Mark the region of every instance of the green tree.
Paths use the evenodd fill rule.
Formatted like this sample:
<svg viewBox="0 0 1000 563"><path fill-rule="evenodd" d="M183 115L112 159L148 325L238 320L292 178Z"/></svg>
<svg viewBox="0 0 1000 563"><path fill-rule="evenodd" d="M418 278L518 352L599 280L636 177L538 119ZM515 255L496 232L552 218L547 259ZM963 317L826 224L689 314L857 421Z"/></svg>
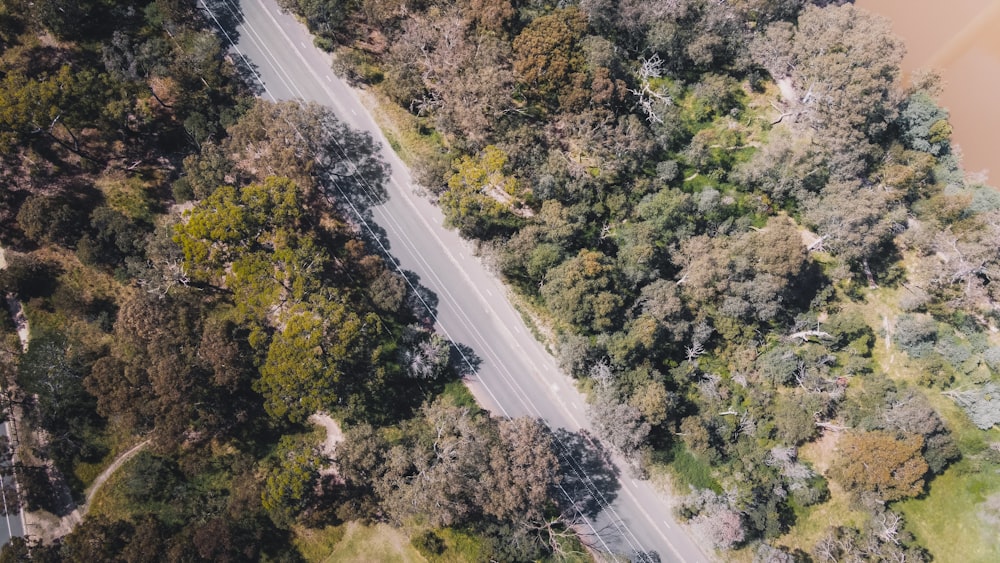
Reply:
<svg viewBox="0 0 1000 563"><path fill-rule="evenodd" d="M275 450L272 463L268 469L261 495L262 505L277 526L287 529L295 520L316 498L316 490L319 480L319 472L323 464L323 459L317 448L302 443L301 439L288 436L283 436Z"/></svg>
<svg viewBox="0 0 1000 563"><path fill-rule="evenodd" d="M463 236L483 239L490 238L509 230L516 225L516 217L511 213L518 187L516 179L506 174L504 170L507 163L507 155L497 147L489 145L476 157L463 156L453 164L454 172L448 181L448 190L443 193L439 201L445 213L447 226L458 228Z"/></svg>
<svg viewBox="0 0 1000 563"><path fill-rule="evenodd" d="M586 332L598 332L608 330L616 324L624 302L621 295L617 292L613 277L616 271L611 262L604 254L591 250L581 250L578 254L550 271L542 288L541 293L550 311L559 319Z"/></svg>
<svg viewBox="0 0 1000 563"><path fill-rule="evenodd" d="M79 208L79 204L61 196L46 196L37 194L28 197L22 205L17 215L17 222L25 234L31 239L40 243L60 244L66 246L70 245L77 240L84 228L86 215Z"/></svg>
<svg viewBox="0 0 1000 563"><path fill-rule="evenodd" d="M272 416L300 423L313 412L330 409L358 390L374 368L373 348L382 329L381 320L374 314L360 315L334 299L317 297L309 303L294 306L282 316L281 328L271 341L255 387L264 397L266 410Z"/></svg>

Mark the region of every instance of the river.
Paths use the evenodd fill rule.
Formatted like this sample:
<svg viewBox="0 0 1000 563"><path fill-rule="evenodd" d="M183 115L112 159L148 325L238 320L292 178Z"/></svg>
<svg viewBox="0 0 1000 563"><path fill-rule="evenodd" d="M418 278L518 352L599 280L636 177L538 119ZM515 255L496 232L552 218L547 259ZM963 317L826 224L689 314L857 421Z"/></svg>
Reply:
<svg viewBox="0 0 1000 563"><path fill-rule="evenodd" d="M945 87L940 103L949 110L954 143L960 146L965 169L969 172L991 173L993 181L1000 177L1000 105L997 101L997 92L1000 88L1000 0L856 0L856 6L884 15L892 21L894 31L906 42L907 54L903 62L903 70L934 69L943 76Z"/></svg>

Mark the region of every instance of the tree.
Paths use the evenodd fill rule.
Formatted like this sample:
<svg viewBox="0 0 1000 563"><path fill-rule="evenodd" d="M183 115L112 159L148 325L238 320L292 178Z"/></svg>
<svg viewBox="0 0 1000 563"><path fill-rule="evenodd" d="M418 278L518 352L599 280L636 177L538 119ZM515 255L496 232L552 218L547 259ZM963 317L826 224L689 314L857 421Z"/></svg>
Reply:
<svg viewBox="0 0 1000 563"><path fill-rule="evenodd" d="M549 272L541 290L541 294L551 312L559 319L585 332L597 332L607 330L614 326L618 318L624 300L616 291L614 279L615 270L610 261L603 253L591 250L581 250L578 255L564 262Z"/></svg>
<svg viewBox="0 0 1000 563"><path fill-rule="evenodd" d="M693 490L691 495L684 498L681 510L682 515L687 516L690 523L696 531L717 549L730 549L739 545L746 537L745 526L742 515L731 506L731 495L722 495L707 489Z"/></svg>
<svg viewBox="0 0 1000 563"><path fill-rule="evenodd" d="M393 42L386 61L386 88L395 101L414 112L429 116L437 130L477 149L487 144L507 114L513 110L515 77L511 67L511 48L509 42L494 32L483 32L480 26L503 27L504 13L513 14L509 1L493 2L473 0L409 15L402 24L402 31Z"/></svg>
<svg viewBox="0 0 1000 563"><path fill-rule="evenodd" d="M278 175L288 177L301 188L305 199L318 207L326 205L326 198L338 199L345 193L354 205L364 208L382 201L385 196L384 184L387 179L387 167L380 157L374 140L368 135L351 129L337 118L330 109L313 103L303 104L292 102L269 103L260 99L227 130L229 136L221 144L237 172L255 182L264 183L268 177Z"/></svg>
<svg viewBox="0 0 1000 563"><path fill-rule="evenodd" d="M872 492L885 501L893 501L918 495L923 489L928 466L921 454L924 443L923 436L912 434L902 434L898 438L896 433L882 431L854 432L844 435L838 444L839 457L829 473L847 489L858 494Z"/></svg>
<svg viewBox="0 0 1000 563"><path fill-rule="evenodd" d="M517 224L515 216L511 213L518 190L517 180L503 171L507 163L507 155L497 147L489 145L476 157L462 157L453 164L454 172L448 181L448 189L439 200L446 217L446 225L456 227L464 237L487 239L510 231Z"/></svg>
<svg viewBox="0 0 1000 563"><path fill-rule="evenodd" d="M36 135L43 134L67 148L77 147L76 138L67 121L78 126L78 113L73 111L76 107L84 107L74 97L82 94L83 78L92 76L88 70L77 77L69 65L64 65L52 75L44 75L36 79L17 71L7 73L0 82L0 148L6 154L15 146ZM57 127L73 137L74 145L69 144L54 135Z"/></svg>
<svg viewBox="0 0 1000 563"><path fill-rule="evenodd" d="M644 443L651 429L651 424L643 420L641 411L637 408L621 402L608 389L599 389L590 405L590 413L593 420L596 433L605 440L614 448L627 457L633 456Z"/></svg>
<svg viewBox="0 0 1000 563"><path fill-rule="evenodd" d="M536 525L543 522L561 478L559 461L555 453L555 445L549 429L539 420L523 418L498 421L498 438L490 450L489 470L484 473L481 491L483 512L504 521L526 521Z"/></svg>
<svg viewBox="0 0 1000 563"><path fill-rule="evenodd" d="M381 320L374 314L360 315L336 300L318 297L310 303L295 306L282 316L281 329L271 341L255 387L264 397L266 411L275 418L286 418L293 422L300 422L314 412L328 410L349 397L357 388L372 367L372 349L382 328Z"/></svg>
<svg viewBox="0 0 1000 563"><path fill-rule="evenodd" d="M946 153L950 150L951 126L948 121L948 111L938 105L934 100L929 92L925 90L918 90L910 95L906 100L899 116L898 124L902 131L902 140L910 148L929 153L935 156Z"/></svg>
<svg viewBox="0 0 1000 563"><path fill-rule="evenodd" d="M774 127L770 132L767 143L751 157L749 161L737 167L731 178L739 182L763 191L775 204L782 205L789 201L805 201L810 193L818 192L828 181L830 174L822 153L815 148L809 138L795 133L789 126L782 124Z"/></svg>
<svg viewBox="0 0 1000 563"><path fill-rule="evenodd" d="M28 197L22 205L17 215L17 222L24 233L31 239L40 243L58 244L68 246L75 242L83 228L86 215L79 209L79 204L60 196L46 196L38 194Z"/></svg>
<svg viewBox="0 0 1000 563"><path fill-rule="evenodd" d="M421 426L409 445L396 445L388 450L382 476L375 484L375 490L392 520L401 521L419 515L434 527L460 525L470 520L479 510L476 496L482 479L489 470L489 451L494 440L485 421L465 407L457 407L440 400L423 407Z"/></svg>
<svg viewBox="0 0 1000 563"><path fill-rule="evenodd" d="M288 528L295 520L310 504L315 498L316 490L323 461L316 447L311 447L290 436L283 436L274 451L274 462L269 468L261 495L262 505L278 527Z"/></svg>
<svg viewBox="0 0 1000 563"><path fill-rule="evenodd" d="M681 248L681 259L686 263L683 275L683 291L694 302L716 307L722 315L736 319L754 319L767 322L801 302L810 289L804 285L810 274L810 262L797 228L787 219L774 218L770 221L765 229L745 233L731 237L693 237L683 242Z"/></svg>
<svg viewBox="0 0 1000 563"><path fill-rule="evenodd" d="M822 189L818 196L808 197L802 202L804 222L821 236L823 248L836 254L850 264L867 264L868 260L883 251L900 227L905 224L906 209L901 203L904 192L885 186L866 186L857 181L835 182L830 183Z"/></svg>
<svg viewBox="0 0 1000 563"><path fill-rule="evenodd" d="M570 74L579 69L583 62L576 45L586 28L586 16L575 7L556 10L550 14L536 18L529 23L513 41L514 58L514 69L519 80L543 97L556 92L569 82Z"/></svg>
<svg viewBox="0 0 1000 563"><path fill-rule="evenodd" d="M784 21L770 25L754 50L757 60L777 79L791 77L806 122L813 126L817 140L827 151L831 173L840 180L860 177L876 161L878 150L875 144L895 118L898 105L896 82L904 50L902 42L892 34L888 20L849 4L839 6L831 5L824 8L808 5L799 15L796 27Z"/></svg>
<svg viewBox="0 0 1000 563"><path fill-rule="evenodd" d="M7 267L0 271L0 293L12 292L22 300L26 300L50 294L55 288L56 278L60 272L56 264L44 260L30 254L15 254L8 251L5 256L7 261Z"/></svg>

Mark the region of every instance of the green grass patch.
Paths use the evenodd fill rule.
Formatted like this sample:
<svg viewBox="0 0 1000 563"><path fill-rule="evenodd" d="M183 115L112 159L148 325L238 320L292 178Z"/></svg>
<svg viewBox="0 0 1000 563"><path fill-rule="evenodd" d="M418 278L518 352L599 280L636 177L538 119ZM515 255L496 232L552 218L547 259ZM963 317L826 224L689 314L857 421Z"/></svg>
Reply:
<svg viewBox="0 0 1000 563"><path fill-rule="evenodd" d="M431 559L432 563L460 563L472 561L483 561L488 559L492 552L489 546L485 545L481 538L470 533L450 528L435 531L434 533L444 541L445 548L440 555L435 556Z"/></svg>
<svg viewBox="0 0 1000 563"><path fill-rule="evenodd" d="M342 541L346 533L346 525L339 526L327 526L322 529L298 528L293 528L294 536L293 543L305 560L310 562L326 560L337 547L338 543Z"/></svg>
<svg viewBox="0 0 1000 563"><path fill-rule="evenodd" d="M305 560L310 563L345 562L365 562L376 561L388 563L414 563L427 561L409 544L409 538L400 530L385 524L368 526L355 522L350 522L340 526L329 526L321 530L303 529L296 529L293 543Z"/></svg>
<svg viewBox="0 0 1000 563"><path fill-rule="evenodd" d="M896 505L906 517L907 528L937 561L967 563L1000 561L1000 541L995 527L988 524L981 518L981 504L989 495L1000 494L1000 472L991 464L981 468L974 467L975 461L961 460L931 482L929 493L923 498L903 502Z"/></svg>
<svg viewBox="0 0 1000 563"><path fill-rule="evenodd" d="M456 406L465 407L478 410L479 406L474 397L466 386L463 381L458 380L446 382L442 395L450 397Z"/></svg>
<svg viewBox="0 0 1000 563"><path fill-rule="evenodd" d="M713 478L711 466L694 455L682 444L677 443L671 451L672 460L669 465L674 475L677 479L680 490L685 491L691 486L700 489L710 489L721 494L722 486Z"/></svg>
<svg viewBox="0 0 1000 563"><path fill-rule="evenodd" d="M125 495L123 482L133 460L124 464L118 471L111 475L101 488L96 493L88 509L88 515L103 515L112 520L128 519L138 508L128 501Z"/></svg>
<svg viewBox="0 0 1000 563"><path fill-rule="evenodd" d="M79 462L74 467L74 474L85 487L89 487L105 468L114 460L110 454L99 462L94 463L86 462Z"/></svg>

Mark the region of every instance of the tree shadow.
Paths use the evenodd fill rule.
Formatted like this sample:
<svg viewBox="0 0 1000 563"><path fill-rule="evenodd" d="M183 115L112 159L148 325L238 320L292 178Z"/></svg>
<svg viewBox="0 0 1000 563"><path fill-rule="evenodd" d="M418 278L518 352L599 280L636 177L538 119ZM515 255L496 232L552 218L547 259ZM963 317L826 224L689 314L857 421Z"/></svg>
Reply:
<svg viewBox="0 0 1000 563"><path fill-rule="evenodd" d="M352 208L353 215L359 215L366 221L370 222L370 209L385 202L388 196L386 185L390 176L390 168L382 157L380 147L368 133L353 129L331 115L324 125L324 138L318 141L314 149L318 166L319 177L328 179L333 186L324 186L328 195L339 199L344 197Z"/></svg>
<svg viewBox="0 0 1000 563"><path fill-rule="evenodd" d="M204 12L211 28L220 30L223 35L221 39L225 42L231 42L235 44L239 38L237 27L245 20L239 0L202 0L197 3L198 10Z"/></svg>
<svg viewBox="0 0 1000 563"><path fill-rule="evenodd" d="M472 348L464 344L457 342L452 342L449 362L457 375L461 378L471 377L478 373L482 363L482 359L478 356Z"/></svg>
<svg viewBox="0 0 1000 563"><path fill-rule="evenodd" d="M553 433L557 448L563 480L561 484L562 494L560 510L572 517L581 514L591 519L595 518L616 499L620 486L618 469L611 461L610 452L586 431L571 432L565 429L556 429Z"/></svg>
<svg viewBox="0 0 1000 563"><path fill-rule="evenodd" d="M408 286L410 290L407 293L407 304L409 309L413 311L418 321L427 328L432 328L438 312L439 299L436 293L421 284L419 275L409 270L399 270L407 281ZM395 258L391 254L387 258L395 264Z"/></svg>
<svg viewBox="0 0 1000 563"><path fill-rule="evenodd" d="M266 89L259 78L258 65L252 62L244 56L232 56L231 59L232 64L239 79L254 97L262 97L265 93Z"/></svg>

